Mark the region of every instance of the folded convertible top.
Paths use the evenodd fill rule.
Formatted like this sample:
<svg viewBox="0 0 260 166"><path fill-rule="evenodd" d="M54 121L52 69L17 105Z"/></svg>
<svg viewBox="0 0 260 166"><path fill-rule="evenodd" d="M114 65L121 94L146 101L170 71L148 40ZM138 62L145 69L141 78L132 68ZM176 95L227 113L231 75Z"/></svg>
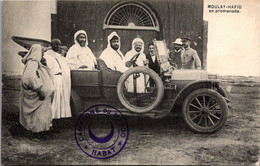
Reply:
<svg viewBox="0 0 260 166"><path fill-rule="evenodd" d="M50 47L50 42L45 40L40 39L30 38L24 37L12 36L12 40L26 49L29 50L33 44L39 44L44 47ZM17 53L22 57L24 57L27 53L27 51L21 51Z"/></svg>
<svg viewBox="0 0 260 166"><path fill-rule="evenodd" d="M50 42L45 40L31 38L21 37L16 36L12 36L12 40L15 42L28 50L30 49L33 44L39 44L43 46L44 47L48 47L50 46Z"/></svg>

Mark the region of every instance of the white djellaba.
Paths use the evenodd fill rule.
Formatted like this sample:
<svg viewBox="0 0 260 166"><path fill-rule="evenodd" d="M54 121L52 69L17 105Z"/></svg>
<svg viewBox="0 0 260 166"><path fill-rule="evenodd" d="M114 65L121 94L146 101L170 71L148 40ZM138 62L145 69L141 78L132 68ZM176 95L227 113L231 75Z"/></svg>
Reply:
<svg viewBox="0 0 260 166"><path fill-rule="evenodd" d="M136 66L147 66L145 65L146 57L144 53L143 54L144 48L144 43L142 39L140 38L135 38L132 42L132 49L126 53L124 61L126 62L132 59L136 54L140 53L135 63L138 65ZM136 83L137 89L136 87L137 93L144 93L145 91L145 85L149 79L149 78L147 75L145 79L145 77L144 74L140 73L140 76L137 78ZM134 92L133 75L131 75L126 82L125 85L128 92ZM141 51L139 52L136 51L135 48L134 49L136 43L141 43L142 45ZM132 68L133 66L129 67Z"/></svg>

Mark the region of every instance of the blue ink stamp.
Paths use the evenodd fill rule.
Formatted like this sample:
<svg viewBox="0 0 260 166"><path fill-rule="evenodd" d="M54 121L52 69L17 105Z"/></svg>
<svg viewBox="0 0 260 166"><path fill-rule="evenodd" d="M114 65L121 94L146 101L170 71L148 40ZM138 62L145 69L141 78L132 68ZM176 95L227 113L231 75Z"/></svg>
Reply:
<svg viewBox="0 0 260 166"><path fill-rule="evenodd" d="M78 145L81 150L87 155L93 158L98 159L105 159L110 158L118 154L124 147L126 145L129 134L128 124L125 118L121 112L115 108L111 106L105 104L96 105L92 106L83 112L77 121L75 131L75 138Z"/></svg>

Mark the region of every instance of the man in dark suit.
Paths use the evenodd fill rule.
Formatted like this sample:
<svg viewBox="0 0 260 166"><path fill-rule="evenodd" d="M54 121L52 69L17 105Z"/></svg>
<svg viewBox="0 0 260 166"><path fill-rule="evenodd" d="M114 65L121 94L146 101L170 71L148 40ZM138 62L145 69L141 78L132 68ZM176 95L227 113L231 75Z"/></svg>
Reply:
<svg viewBox="0 0 260 166"><path fill-rule="evenodd" d="M150 43L148 46L149 53L146 55L146 59L150 60L149 61L148 65L150 69L151 69L157 73L158 74L160 74L160 66L157 60L157 57L155 56L154 45L153 43ZM154 86L154 81L152 80L150 80L150 86Z"/></svg>

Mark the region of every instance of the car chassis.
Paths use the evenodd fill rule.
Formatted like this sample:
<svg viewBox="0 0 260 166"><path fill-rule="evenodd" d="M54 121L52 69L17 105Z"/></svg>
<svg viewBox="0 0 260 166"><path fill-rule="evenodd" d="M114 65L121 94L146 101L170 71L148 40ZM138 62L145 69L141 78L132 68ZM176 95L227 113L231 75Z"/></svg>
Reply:
<svg viewBox="0 0 260 166"><path fill-rule="evenodd" d="M176 112L177 108L181 108L183 117L186 123L193 131L201 133L212 133L217 131L223 127L227 121L229 109L229 100L226 93L220 85L219 80L210 78L210 75L204 70L173 70L169 64L166 44L165 41L154 41L157 58L162 69L159 75L147 67L133 67L123 73L108 68L102 59L97 58L97 66L96 70L71 70L71 99L70 103L73 116L78 116L85 110L93 105L102 104L107 104L116 108L125 115L149 117L152 118L162 118L166 116L171 112ZM24 48L29 49L32 44L40 44L45 47L49 46L50 42L41 40L13 36L12 39L17 43L23 46ZM140 76L144 76L144 86L145 88L143 92L137 92L136 85ZM130 92L125 89L125 83L130 79L133 83L133 91ZM154 80L154 86L150 85L151 80ZM24 52L19 52L19 55L24 55Z"/></svg>

